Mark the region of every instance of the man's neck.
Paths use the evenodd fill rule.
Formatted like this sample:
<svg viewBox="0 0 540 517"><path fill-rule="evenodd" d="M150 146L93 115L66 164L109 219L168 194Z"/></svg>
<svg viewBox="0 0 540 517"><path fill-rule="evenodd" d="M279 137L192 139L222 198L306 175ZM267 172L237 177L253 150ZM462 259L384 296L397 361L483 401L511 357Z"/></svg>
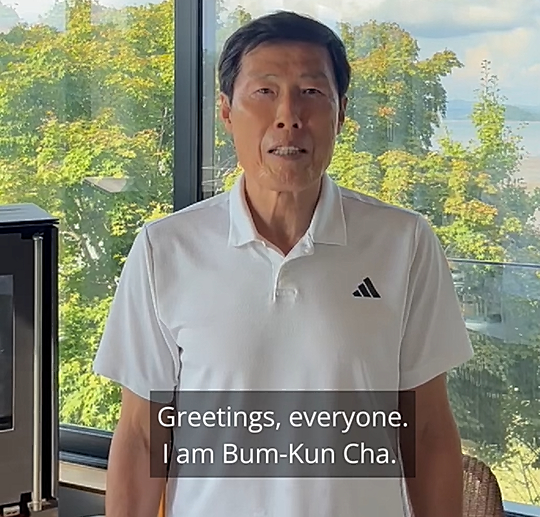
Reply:
<svg viewBox="0 0 540 517"><path fill-rule="evenodd" d="M311 223L314 211L319 198L321 187L320 181L308 188L299 192L283 191L273 191L260 187L257 183L246 178L244 189L248 206L258 233L262 238L278 248L284 255L288 254L305 234Z"/></svg>

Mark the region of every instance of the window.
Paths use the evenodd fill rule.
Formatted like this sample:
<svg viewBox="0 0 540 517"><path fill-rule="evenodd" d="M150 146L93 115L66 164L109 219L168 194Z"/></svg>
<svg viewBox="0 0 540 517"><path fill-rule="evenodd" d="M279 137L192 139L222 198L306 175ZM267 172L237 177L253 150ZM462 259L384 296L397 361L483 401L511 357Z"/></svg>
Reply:
<svg viewBox="0 0 540 517"><path fill-rule="evenodd" d="M225 39L242 24L255 17L281 8L312 15L331 26L345 41L353 68L347 122L328 173L340 184L420 212L431 221L450 259L457 290L476 353L474 360L450 374L450 394L463 439L463 450L486 461L496 471L505 500L540 507L540 272L540 189L540 141L540 104L537 86L540 76L540 62L535 48L540 44L540 29L531 21L540 9L533 0L522 1L519 9L475 1L462 8L461 1L413 0L400 12L396 2L353 2L286 0L265 3L248 0L207 0L203 1L204 26L204 120L203 193L206 198L229 188L239 172L232 144L216 118L216 62Z"/></svg>
<svg viewBox="0 0 540 517"><path fill-rule="evenodd" d="M60 219L60 420L71 432L62 431L61 448L70 452L80 449L82 429L92 429L91 438L101 438L115 426L119 413L119 388L91 373L92 362L122 266L134 238L143 223L172 212L174 204L173 185L174 120L173 105L174 77L174 0L160 0L152 3L135 0L68 0L19 0L14 7L0 6L0 204L33 202ZM97 440L97 449L104 458L106 451ZM93 452L85 445L82 452Z"/></svg>
<svg viewBox="0 0 540 517"><path fill-rule="evenodd" d="M217 119L216 63L226 36L251 18L281 7L307 13L332 26L343 38L354 66L347 122L329 172L340 184L424 213L433 224L449 256L457 291L476 352L475 360L450 374L450 393L463 438L463 448L490 463L499 478L506 500L540 507L540 193L540 102L538 98L540 29L533 24L540 14L536 0L523 0L517 9L513 4L469 2L465 11L457 0L411 0L402 12L391 2L341 2L326 0L286 0L266 2L247 0L18 0L15 7L0 4L0 204L33 202L60 218L61 449L103 460L119 413L119 388L92 374L91 365L123 262L142 223L227 189L239 171L232 144ZM1 392L0 429L11 412ZM9 294L0 278L0 298Z"/></svg>

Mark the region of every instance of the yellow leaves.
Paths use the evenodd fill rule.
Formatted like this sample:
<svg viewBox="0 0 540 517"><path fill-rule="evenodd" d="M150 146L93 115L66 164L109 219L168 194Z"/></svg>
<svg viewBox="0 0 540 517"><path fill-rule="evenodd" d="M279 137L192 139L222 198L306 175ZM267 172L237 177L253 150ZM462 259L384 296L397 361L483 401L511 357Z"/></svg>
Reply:
<svg viewBox="0 0 540 517"><path fill-rule="evenodd" d="M483 190L485 194L496 194L498 191L497 187L492 183L492 179L491 175L485 172L479 172L476 177L476 184Z"/></svg>
<svg viewBox="0 0 540 517"><path fill-rule="evenodd" d="M506 217L500 227L500 235L505 237L509 234L520 234L524 230L523 225L519 219L515 217Z"/></svg>
<svg viewBox="0 0 540 517"><path fill-rule="evenodd" d="M453 196L464 198L472 192L481 192L485 195L494 195L499 191L498 187L494 184L491 176L483 171L477 172L475 164L475 160L461 158L453 158L449 161L448 180L448 184Z"/></svg>
<svg viewBox="0 0 540 517"><path fill-rule="evenodd" d="M340 154L335 156L329 169L329 173L336 182L345 188L369 195L376 196L380 190L380 172L375 157L369 153L349 152L344 151Z"/></svg>
<svg viewBox="0 0 540 517"><path fill-rule="evenodd" d="M451 163L452 167L450 172L449 181L449 187L457 191L463 191L467 186L471 180L472 174L471 176L470 164L464 160L453 160Z"/></svg>
<svg viewBox="0 0 540 517"><path fill-rule="evenodd" d="M110 111L105 111L90 121L81 120L63 123L54 118L45 122L41 129L40 141L35 162L36 170L35 180L40 184L46 186L62 185L64 187L81 184L85 178L92 177L122 178L132 175L134 167L139 168L142 163L153 161L152 168L157 167L157 135L151 131L140 132L132 136L126 135L124 129L114 123Z"/></svg>
<svg viewBox="0 0 540 517"><path fill-rule="evenodd" d="M418 68L421 73L426 74L435 74L439 76L445 76L451 73L454 68L462 68L464 65L459 60L454 52L449 50L447 50L440 52L436 52L434 55L427 59L418 63Z"/></svg>
<svg viewBox="0 0 540 517"><path fill-rule="evenodd" d="M475 170L475 160L470 158L466 160L464 156L459 158L455 157L445 161L446 165L446 180L448 196L443 201L443 213L457 219L471 228L475 228L479 231L484 228L490 227L495 228L500 224L496 219L499 214L497 207L481 200L485 194L495 194L499 191L491 183L491 178L484 172Z"/></svg>
<svg viewBox="0 0 540 517"><path fill-rule="evenodd" d="M418 170L418 159L414 156L408 153L401 151L390 151L378 158L382 171L382 182L380 196L381 200L393 204L407 208L412 208L411 203L411 196L412 190L416 182L416 174Z"/></svg>
<svg viewBox="0 0 540 517"><path fill-rule="evenodd" d="M328 172L335 181L343 187L370 195L375 195L379 192L380 184L380 172L374 156L370 153L356 151L359 127L357 122L347 118L344 125L343 129L335 148L331 163L328 168Z"/></svg>
<svg viewBox="0 0 540 517"><path fill-rule="evenodd" d="M385 48L380 47L374 48L369 56L369 58L366 62L367 65L366 70L371 72L373 74L377 74L384 73L388 68L390 63L389 58L389 54Z"/></svg>
<svg viewBox="0 0 540 517"><path fill-rule="evenodd" d="M110 221L109 225L110 235L113 237L119 237L127 234L127 223L125 219L121 218L115 218Z"/></svg>
<svg viewBox="0 0 540 517"><path fill-rule="evenodd" d="M222 178L222 183L221 187L222 191L229 191L242 173L243 171L239 163L236 168L226 173Z"/></svg>
<svg viewBox="0 0 540 517"><path fill-rule="evenodd" d="M447 199L444 205L444 210L446 214L457 216L467 222L475 225L484 226L494 225L496 216L498 215L498 211L496 207L485 203L477 199L473 199L466 201L460 197L452 196Z"/></svg>
<svg viewBox="0 0 540 517"><path fill-rule="evenodd" d="M478 260L502 260L504 256L504 250L493 238L489 232L480 230L462 219L456 219L454 222L436 229L437 234L441 240L442 244L446 247L450 246L450 250L449 255L455 257L474 258Z"/></svg>
<svg viewBox="0 0 540 517"><path fill-rule="evenodd" d="M10 160L0 159L0 205L5 204L12 204L30 201L31 194L34 190L35 185L30 181L31 177L31 170L26 169L19 160L14 162Z"/></svg>
<svg viewBox="0 0 540 517"><path fill-rule="evenodd" d="M394 108L387 106L379 106L377 111L378 115L382 118L390 119L395 116L396 112L395 108Z"/></svg>
<svg viewBox="0 0 540 517"><path fill-rule="evenodd" d="M149 213L145 217L145 222L149 222L157 220L162 218L166 216L171 213L171 206L166 204L157 202L152 202L149 207Z"/></svg>
<svg viewBox="0 0 540 517"><path fill-rule="evenodd" d="M70 358L61 360L59 373L60 403L61 412L60 418L63 423L89 427L112 431L118 420L120 408L120 388L109 380L103 377L95 375L92 371L92 362L82 360L78 358Z"/></svg>

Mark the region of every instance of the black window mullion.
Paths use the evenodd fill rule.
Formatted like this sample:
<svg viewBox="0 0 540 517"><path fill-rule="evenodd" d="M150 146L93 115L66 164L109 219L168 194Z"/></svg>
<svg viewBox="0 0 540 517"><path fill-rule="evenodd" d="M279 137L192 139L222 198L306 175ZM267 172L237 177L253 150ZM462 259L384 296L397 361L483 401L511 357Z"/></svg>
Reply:
<svg viewBox="0 0 540 517"><path fill-rule="evenodd" d="M202 162L203 108L202 91L203 75L202 71L203 61L203 0L175 0L175 74L174 97L174 125L175 129L174 142L174 210L180 210L202 199Z"/></svg>

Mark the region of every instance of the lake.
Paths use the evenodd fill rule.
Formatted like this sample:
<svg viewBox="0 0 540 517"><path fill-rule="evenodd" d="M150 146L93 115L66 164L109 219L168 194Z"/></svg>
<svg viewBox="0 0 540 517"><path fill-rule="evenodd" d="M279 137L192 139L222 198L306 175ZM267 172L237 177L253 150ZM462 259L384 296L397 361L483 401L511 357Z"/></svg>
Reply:
<svg viewBox="0 0 540 517"><path fill-rule="evenodd" d="M535 122L507 122L506 126L511 130L514 135L522 137L521 145L525 148L525 152L532 157L540 157L540 121ZM441 128L437 131L436 136L442 136L446 127L454 139L465 144L472 140L476 140L476 131L470 120L445 120ZM433 146L438 147L435 142Z"/></svg>
<svg viewBox="0 0 540 517"><path fill-rule="evenodd" d="M524 148L525 156L516 175L523 180L528 190L532 190L536 188L540 188L540 122L509 122L505 125L511 130L513 134L522 138L521 144ZM436 137L444 135L445 127L450 133L453 139L464 144L468 143L472 140L477 142L475 129L470 120L445 120L443 124L436 134ZM434 142L434 149L438 148L435 137Z"/></svg>

